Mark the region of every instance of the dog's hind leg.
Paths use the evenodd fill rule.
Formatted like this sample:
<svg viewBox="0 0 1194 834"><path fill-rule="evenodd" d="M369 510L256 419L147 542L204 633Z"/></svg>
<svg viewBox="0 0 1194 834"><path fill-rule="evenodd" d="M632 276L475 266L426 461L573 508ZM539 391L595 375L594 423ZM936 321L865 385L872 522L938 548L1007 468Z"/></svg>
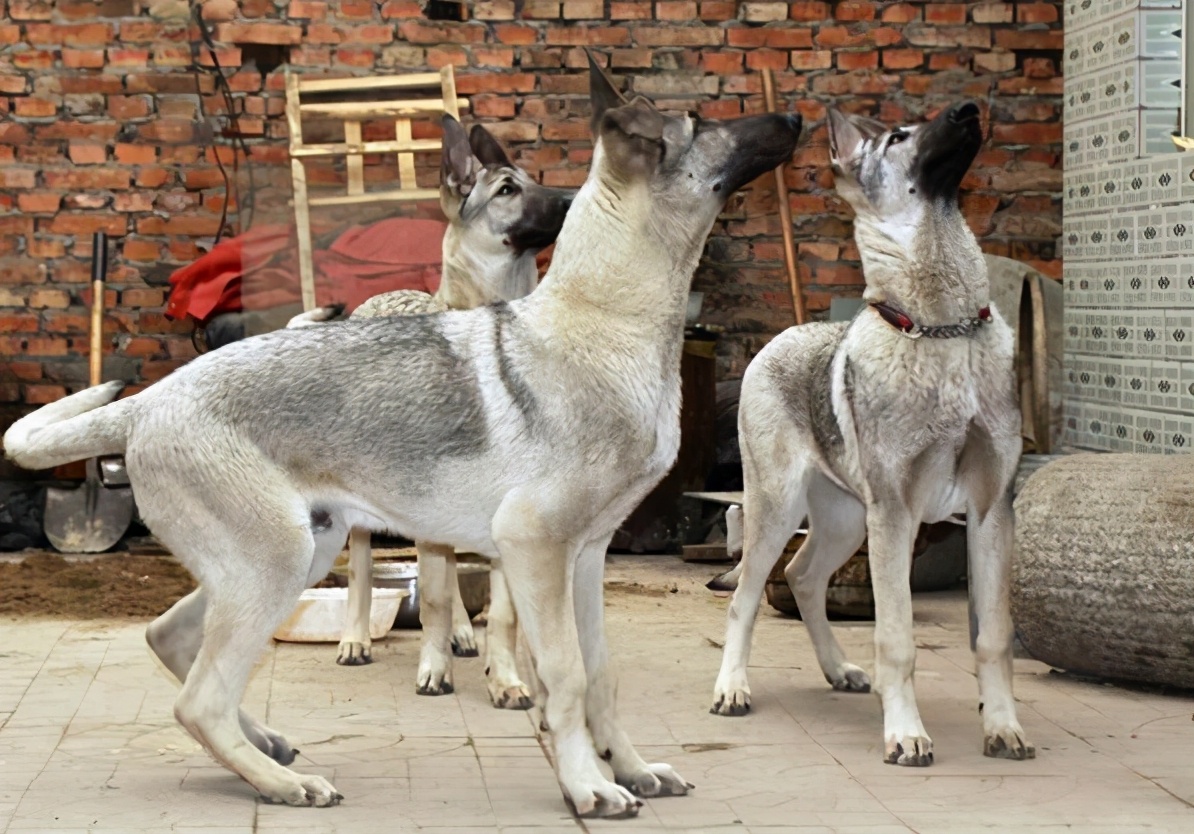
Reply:
<svg viewBox="0 0 1194 834"><path fill-rule="evenodd" d="M561 537L559 530L568 522L546 517L544 494L529 495L514 493L506 498L493 519L492 530L514 601L517 615L547 694L544 709L551 736L553 757L558 780L566 798L580 817L623 817L636 815L641 804L630 791L608 780L602 772L586 721L586 674L577 628L572 578L578 553L577 545ZM567 510L562 515L569 521L575 513Z"/></svg>
<svg viewBox="0 0 1194 834"><path fill-rule="evenodd" d="M693 787L668 764L660 763L649 764L642 759L619 724L616 709L616 674L610 667L604 627L604 563L609 542L608 538L588 544L580 553L573 580L577 624L588 683L586 705L587 720L598 753L608 760L618 783L644 797L683 795Z"/></svg>
<svg viewBox="0 0 1194 834"><path fill-rule="evenodd" d="M785 577L794 594L824 675L835 690L870 692L870 681L864 670L848 661L830 626L826 613L826 595L830 577L859 549L866 537L866 506L818 472L813 478L808 491L809 535L785 570Z"/></svg>
<svg viewBox="0 0 1194 834"><path fill-rule="evenodd" d="M747 675L752 632L768 576L806 512L807 506L806 490L812 471L811 465L802 461L788 461L778 453L764 460L747 453L744 446L745 490L743 506L744 528L744 545L740 576L728 610L726 638L721 667L715 686L712 713L728 716L743 716L750 710L750 691Z"/></svg>
<svg viewBox="0 0 1194 834"><path fill-rule="evenodd" d="M458 657L477 657L479 653L476 638L471 619L464 604L457 575L450 579L450 590L452 594L452 631L450 640L452 653Z"/></svg>
<svg viewBox="0 0 1194 834"><path fill-rule="evenodd" d="M202 644L206 600L202 587L183 598L149 625L145 634L148 644L158 658L181 684L185 681ZM239 723L247 738L260 750L281 765L291 765L299 751L291 747L284 737L254 719L241 709L239 713Z"/></svg>
<svg viewBox="0 0 1194 834"><path fill-rule="evenodd" d="M453 604L451 595L457 587L455 550L449 546L417 542L418 562L419 614L423 631L421 655L417 675L416 692L420 695L440 695L453 693L451 650L450 648Z"/></svg>
<svg viewBox="0 0 1194 834"><path fill-rule="evenodd" d="M193 508L186 520L162 521L161 513L168 509L159 501L153 512L162 523L153 528L165 531L164 542L203 581L205 605L202 643L174 707L175 717L215 758L254 786L269 801L295 805L335 805L342 797L325 778L298 774L283 766L250 743L240 723L239 706L253 666L272 633L288 615L302 590L326 573L344 541L344 533L313 536L307 503L271 476L267 462L255 470L270 488L254 493L252 502L237 502L231 489L216 495L209 483L200 495L171 495L172 503Z"/></svg>
<svg viewBox="0 0 1194 834"><path fill-rule="evenodd" d="M891 495L869 506L867 512L868 552L875 603L875 668L874 687L881 701L884 719L884 762L908 766L927 766L933 762L933 745L925 730L918 711L913 682L916 649L913 631L913 616L910 585L912 550L919 525L899 490L886 484L880 488Z"/></svg>
<svg viewBox="0 0 1194 834"><path fill-rule="evenodd" d="M999 454L986 431L973 429L959 469L968 488L970 503L967 525L969 580L972 609L977 621L977 633L974 645L984 734L984 754L993 757L1017 759L1035 758L1035 747L1028 742L1017 718L1012 683L1013 664L1012 653L1013 626L1010 611L1010 590L1014 521L1009 487L1021 439L1009 436L1006 449ZM1007 474L999 479L1000 470Z"/></svg>
<svg viewBox="0 0 1194 834"><path fill-rule="evenodd" d="M490 598L488 620L486 628L486 672L490 697L494 706L500 709L527 710L534 705L530 691L520 678L516 663L517 622L513 604L500 560L495 560L491 563L490 576Z"/></svg>
<svg viewBox="0 0 1194 834"><path fill-rule="evenodd" d="M347 614L336 662L341 665L362 665L371 663L370 615L372 596L372 569L371 534L367 529L353 528L349 534L349 560Z"/></svg>

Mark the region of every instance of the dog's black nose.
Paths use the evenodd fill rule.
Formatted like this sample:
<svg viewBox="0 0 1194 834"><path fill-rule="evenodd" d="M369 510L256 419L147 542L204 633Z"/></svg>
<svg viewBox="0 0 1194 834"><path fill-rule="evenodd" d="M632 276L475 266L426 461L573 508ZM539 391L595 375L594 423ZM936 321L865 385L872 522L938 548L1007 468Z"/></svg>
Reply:
<svg viewBox="0 0 1194 834"><path fill-rule="evenodd" d="M792 129L795 133L799 134L802 129L802 116L797 113L788 113L786 117Z"/></svg>
<svg viewBox="0 0 1194 834"><path fill-rule="evenodd" d="M972 120L978 118L980 114L980 110L976 104L972 102L963 102L952 109L949 117L952 122L956 123L960 123Z"/></svg>

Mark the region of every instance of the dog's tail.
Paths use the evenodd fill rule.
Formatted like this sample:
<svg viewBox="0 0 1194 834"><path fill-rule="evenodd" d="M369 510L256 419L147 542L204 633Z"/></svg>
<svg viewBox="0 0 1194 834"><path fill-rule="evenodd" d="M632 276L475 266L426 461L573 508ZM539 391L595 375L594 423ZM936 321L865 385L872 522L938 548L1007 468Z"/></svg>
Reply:
<svg viewBox="0 0 1194 834"><path fill-rule="evenodd" d="M4 449L8 458L21 467L37 470L92 457L122 453L126 449L131 398L110 405L126 383L117 381L102 384L71 395L41 408L14 423L3 436Z"/></svg>
<svg viewBox="0 0 1194 834"><path fill-rule="evenodd" d="M316 308L299 314L290 319L286 325L287 329L306 327L335 319L343 313L346 305L341 303Z"/></svg>

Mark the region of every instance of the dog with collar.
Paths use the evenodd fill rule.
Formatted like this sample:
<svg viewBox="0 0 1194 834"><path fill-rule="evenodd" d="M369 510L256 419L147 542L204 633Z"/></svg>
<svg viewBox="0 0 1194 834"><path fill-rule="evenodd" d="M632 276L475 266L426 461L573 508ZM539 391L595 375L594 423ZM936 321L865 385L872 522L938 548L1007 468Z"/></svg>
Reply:
<svg viewBox="0 0 1194 834"><path fill-rule="evenodd" d="M605 552L616 528L673 466L680 443L681 358L688 291L708 235L731 193L791 157L800 134L800 115L765 114L724 122L659 111L643 97L627 103L590 56L594 149L590 173L567 215L548 274L532 294L508 303L431 315L359 319L270 333L205 354L139 394L114 402L120 383L97 386L44 407L14 424L4 436L6 453L19 465L37 469L98 455L122 453L147 526L200 581L200 589L175 605L191 609L151 632L151 647L172 643L173 672L183 683L174 714L196 740L269 800L294 805L333 805L343 797L326 778L294 772L282 763L293 751L282 737L239 709L249 676L265 642L292 609L303 588L326 575L351 528L386 529L500 559L545 697L553 766L565 798L580 816L633 816L641 805L636 797L686 793L691 786L667 764L644 762L620 725L602 618Z"/></svg>
<svg viewBox="0 0 1194 834"><path fill-rule="evenodd" d="M727 639L711 712L743 716L751 707L747 668L752 630L767 577L793 533L807 515L809 536L785 570L827 681L837 690L866 692L873 686L865 672L846 658L829 625L825 608L828 579L867 540L875 603L875 688L884 710L884 761L907 766L931 765L934 748L918 712L913 685L915 650L910 585L911 552L919 526L966 512L972 609L978 626L975 649L986 755L1024 760L1035 754L1017 719L1012 689L1012 626L1009 603L1013 524L1010 489L1021 451L1011 328L990 304L986 261L958 206L958 187L983 143L980 110L971 102L947 108L927 125L891 128L869 119L829 111L829 143L837 190L855 210L855 237L862 260L868 305L848 324L809 324L789 329L767 345L748 367L742 386L738 423L744 471L744 552L739 566L714 583L736 588L728 613Z"/></svg>

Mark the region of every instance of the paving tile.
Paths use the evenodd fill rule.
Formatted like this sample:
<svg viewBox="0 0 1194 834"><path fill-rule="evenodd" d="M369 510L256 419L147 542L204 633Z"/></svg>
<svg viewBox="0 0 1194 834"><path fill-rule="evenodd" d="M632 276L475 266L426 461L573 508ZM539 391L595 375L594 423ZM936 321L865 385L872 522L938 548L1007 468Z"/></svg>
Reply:
<svg viewBox="0 0 1194 834"><path fill-rule="evenodd" d="M413 693L420 634L402 631L375 645L375 664L352 669L335 665L335 645L276 644L262 653L244 707L285 735L301 751L296 769L329 777L347 799L330 809L288 808L262 803L253 789L213 761L172 719L177 683L153 660L144 643L145 622L4 621L9 646L0 655L0 831L219 834L362 834L427 831L437 834L678 831L729 834L856 834L1080 831L1095 834L1194 831L1194 771L1188 740L1194 699L1105 686L1054 673L1044 664L1017 659L1015 681L1022 721L1040 754L1030 762L985 759L963 593L916 596L917 692L923 717L936 745L937 763L927 770L895 768L881 763L881 714L876 697L834 692L824 684L802 624L763 608L754 640L751 715L733 719L708 714L724 629L726 599L712 596L701 585L717 568L687 565L672 558L616 558L610 562L607 608L610 653L619 681L619 713L625 729L647 760L668 762L698 787L687 797L647 799L635 820L572 820L536 729L537 713L496 710L488 702L482 657L454 661L455 694L433 698ZM873 660L870 624L834 625L848 654L867 669Z"/></svg>

